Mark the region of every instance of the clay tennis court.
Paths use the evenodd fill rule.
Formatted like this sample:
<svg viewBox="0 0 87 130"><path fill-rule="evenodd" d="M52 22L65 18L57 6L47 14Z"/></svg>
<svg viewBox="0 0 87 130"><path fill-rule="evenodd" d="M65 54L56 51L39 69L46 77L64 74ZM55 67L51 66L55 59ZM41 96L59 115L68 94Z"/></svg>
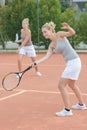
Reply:
<svg viewBox="0 0 87 130"><path fill-rule="evenodd" d="M39 69L43 76L39 77L35 76L35 72L34 68L25 73L18 88L13 91L8 92L4 90L3 90L1 82L4 75L8 73L9 72L18 71L17 66L17 54L15 53L1 53L0 56L0 130L55 130L87 130L87 110L73 110L73 116L69 117L59 117L55 116L55 112L60 111L63 107L63 102L60 93L58 89L58 83L61 73L65 67L65 63L62 57L62 56L54 54L49 60L39 64ZM79 53L82 63L82 68L79 79L77 82L82 92L82 95L85 103L87 106L87 54L85 53ZM70 97L71 105L76 104L77 100L75 96L72 91L68 88ZM23 60L23 69L25 69L31 62L32 61L28 58L26 56ZM37 59L38 59L44 55L44 53L37 53Z"/></svg>

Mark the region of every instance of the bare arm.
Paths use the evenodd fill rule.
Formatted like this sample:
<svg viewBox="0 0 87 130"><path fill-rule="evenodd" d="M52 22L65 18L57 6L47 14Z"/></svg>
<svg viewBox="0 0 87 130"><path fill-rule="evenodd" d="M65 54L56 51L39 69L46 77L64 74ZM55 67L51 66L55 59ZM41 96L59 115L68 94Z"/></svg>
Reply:
<svg viewBox="0 0 87 130"><path fill-rule="evenodd" d="M43 62L49 58L50 58L53 53L51 45L50 44L47 52L45 56L36 61L36 64L38 64L42 62Z"/></svg>
<svg viewBox="0 0 87 130"><path fill-rule="evenodd" d="M57 34L58 36L62 38L67 37L69 37L75 34L75 30L72 28L66 23L62 23L62 25L61 29L67 29L67 31L59 31Z"/></svg>
<svg viewBox="0 0 87 130"><path fill-rule="evenodd" d="M22 41L22 39L15 41L17 43L21 43Z"/></svg>
<svg viewBox="0 0 87 130"><path fill-rule="evenodd" d="M22 43L23 38L22 40L22 38L18 40L15 39L15 43ZM21 35L23 31L23 30L22 28L21 31Z"/></svg>

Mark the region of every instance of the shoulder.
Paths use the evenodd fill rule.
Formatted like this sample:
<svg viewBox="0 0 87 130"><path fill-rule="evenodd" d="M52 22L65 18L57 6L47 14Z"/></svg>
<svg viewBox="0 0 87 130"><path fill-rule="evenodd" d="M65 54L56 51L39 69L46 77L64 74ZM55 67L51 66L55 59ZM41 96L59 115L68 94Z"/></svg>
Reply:
<svg viewBox="0 0 87 130"><path fill-rule="evenodd" d="M23 31L23 29L21 29L21 34Z"/></svg>
<svg viewBox="0 0 87 130"><path fill-rule="evenodd" d="M50 43L47 51L47 55L51 56L51 54L53 53L53 49L55 48L53 48L51 43Z"/></svg>
<svg viewBox="0 0 87 130"><path fill-rule="evenodd" d="M57 38L59 39L63 39L65 37L64 32L65 31L58 31L56 34Z"/></svg>
<svg viewBox="0 0 87 130"><path fill-rule="evenodd" d="M54 48L55 48L52 43L52 41L49 45L49 50L52 50L52 52Z"/></svg>
<svg viewBox="0 0 87 130"><path fill-rule="evenodd" d="M25 32L27 34L31 34L31 31L28 29L26 29Z"/></svg>
<svg viewBox="0 0 87 130"><path fill-rule="evenodd" d="M22 33L26 35L30 35L31 33L29 29L24 30L23 28L21 32Z"/></svg>
<svg viewBox="0 0 87 130"><path fill-rule="evenodd" d="M64 33L66 32L62 31L58 31L56 34L58 35L56 36L60 36Z"/></svg>

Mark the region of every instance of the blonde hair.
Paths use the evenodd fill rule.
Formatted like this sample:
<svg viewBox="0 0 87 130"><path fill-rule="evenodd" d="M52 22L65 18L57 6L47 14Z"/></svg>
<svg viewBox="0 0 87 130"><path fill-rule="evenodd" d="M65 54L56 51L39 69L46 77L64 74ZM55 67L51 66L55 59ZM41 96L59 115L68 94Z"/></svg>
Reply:
<svg viewBox="0 0 87 130"><path fill-rule="evenodd" d="M53 34L55 32L55 28L56 24L53 23L55 22L50 21L52 22L46 23L41 27L43 28L47 28L48 30L52 30Z"/></svg>
<svg viewBox="0 0 87 130"><path fill-rule="evenodd" d="M26 22L29 27L29 18L25 18L25 20L24 18L22 22Z"/></svg>

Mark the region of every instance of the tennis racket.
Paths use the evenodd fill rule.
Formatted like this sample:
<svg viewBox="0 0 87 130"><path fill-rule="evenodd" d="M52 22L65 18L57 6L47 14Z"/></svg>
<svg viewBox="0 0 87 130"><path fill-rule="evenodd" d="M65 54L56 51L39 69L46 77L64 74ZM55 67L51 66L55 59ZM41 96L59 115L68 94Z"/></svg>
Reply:
<svg viewBox="0 0 87 130"><path fill-rule="evenodd" d="M7 91L11 91L18 87L22 78L22 77L26 71L27 71L33 67L33 66L37 64L35 63L31 65L21 72L11 72L6 75L5 76L2 80L2 84L3 88Z"/></svg>

